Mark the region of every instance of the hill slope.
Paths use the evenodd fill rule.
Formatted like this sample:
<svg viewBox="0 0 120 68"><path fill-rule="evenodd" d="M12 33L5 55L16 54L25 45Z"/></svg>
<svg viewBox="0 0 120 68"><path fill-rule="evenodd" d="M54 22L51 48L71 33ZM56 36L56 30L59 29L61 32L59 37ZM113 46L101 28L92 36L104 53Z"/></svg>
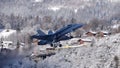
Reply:
<svg viewBox="0 0 120 68"><path fill-rule="evenodd" d="M98 41L94 44L95 45L91 47L89 46L84 46L80 48L76 48L70 49L62 50L55 55L51 57L46 59L43 61L38 63L38 67L43 68L119 68L120 66L119 67L120 63L119 64L120 60L120 49L119 51L120 47L120 34L117 34L117 35L109 37L103 38L99 40L96 40Z"/></svg>
<svg viewBox="0 0 120 68"><path fill-rule="evenodd" d="M59 51L54 55L50 57L47 57L46 59L38 61L37 63L28 57L23 57L25 58L18 59L11 61L11 67L15 67L20 68L22 67L27 68L33 67L44 68L119 68L120 66L120 34L117 34L113 36L104 37L106 38L96 39L96 41L93 46L83 46L79 48L64 49ZM4 66L9 68L9 65L7 66L8 65Z"/></svg>

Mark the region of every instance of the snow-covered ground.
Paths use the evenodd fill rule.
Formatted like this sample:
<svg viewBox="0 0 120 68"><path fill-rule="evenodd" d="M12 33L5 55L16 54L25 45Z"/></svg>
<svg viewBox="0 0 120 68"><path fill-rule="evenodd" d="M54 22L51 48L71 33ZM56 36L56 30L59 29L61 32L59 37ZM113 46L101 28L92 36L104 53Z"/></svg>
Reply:
<svg viewBox="0 0 120 68"><path fill-rule="evenodd" d="M56 54L43 60L35 61L29 57L24 57L21 59L15 59L17 60L13 62L11 63L10 63L12 68L29 68L33 67L34 68L34 67L41 68L120 68L120 33L118 34L117 34L109 36L102 38L96 38L96 42L91 46L82 46L78 48L62 49L57 51ZM10 68L10 65L6 66L3 68Z"/></svg>
<svg viewBox="0 0 120 68"><path fill-rule="evenodd" d="M43 68L119 68L120 66L119 67L120 62L119 64L120 60L119 61L120 57L120 34L117 34L113 36L109 36L104 38L98 39L96 39L96 43L92 46L91 47L89 46L82 46L84 47L70 49L62 50L55 55L51 57L46 59L43 61L38 63L38 67Z"/></svg>
<svg viewBox="0 0 120 68"><path fill-rule="evenodd" d="M55 11L61 10L60 9L63 7L61 6L51 6L47 8L50 10Z"/></svg>

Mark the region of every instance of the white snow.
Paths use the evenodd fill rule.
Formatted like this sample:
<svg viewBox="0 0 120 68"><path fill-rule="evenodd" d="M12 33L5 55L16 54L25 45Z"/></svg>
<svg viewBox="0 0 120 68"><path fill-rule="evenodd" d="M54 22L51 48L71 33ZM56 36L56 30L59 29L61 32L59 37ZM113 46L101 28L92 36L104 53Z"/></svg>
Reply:
<svg viewBox="0 0 120 68"><path fill-rule="evenodd" d="M114 2L120 2L120 0L109 0L107 1Z"/></svg>
<svg viewBox="0 0 120 68"><path fill-rule="evenodd" d="M111 37L101 38L100 40L96 41L96 45L93 44L93 47L89 47L85 46L83 47L70 49L62 50L60 52L53 56L49 58L46 58L44 61L40 62L39 61L38 67L43 68L55 68L55 66L58 66L58 68L67 68L65 67L70 68L113 68L115 67L120 68L120 66L119 66L115 65L118 63L115 61L114 60L115 57L120 58L119 46L120 44L120 37L119 39L120 34L116 34L118 35L109 36ZM120 61L119 58L118 61ZM119 63L117 64L119 65Z"/></svg>
<svg viewBox="0 0 120 68"><path fill-rule="evenodd" d="M81 38L81 40L86 41L87 41L91 42L92 40L88 38Z"/></svg>
<svg viewBox="0 0 120 68"><path fill-rule="evenodd" d="M77 13L78 9L75 9L74 12Z"/></svg>
<svg viewBox="0 0 120 68"><path fill-rule="evenodd" d="M34 0L34 2L43 2L43 0Z"/></svg>
<svg viewBox="0 0 120 68"><path fill-rule="evenodd" d="M103 31L105 30L99 32L107 33L108 35L109 31Z"/></svg>
<svg viewBox="0 0 120 68"><path fill-rule="evenodd" d="M116 24L111 27L115 29L118 28L120 25L119 24Z"/></svg>
<svg viewBox="0 0 120 68"><path fill-rule="evenodd" d="M63 7L61 6L52 6L47 8L50 10L57 11L61 9Z"/></svg>
<svg viewBox="0 0 120 68"><path fill-rule="evenodd" d="M84 67L89 68L113 68L117 67L115 68L120 68L119 64L120 58L119 60L120 56L120 33L118 34L112 35L108 37L100 38L99 40L97 37L93 45L91 46L84 46L77 48L62 49L57 51L56 54L43 60L41 60L37 58L35 58L39 61L36 63L35 63L34 59L33 59L28 56L29 57L25 57L19 60L20 59L16 59L16 61L15 61L11 63L10 63L12 68L36 68L34 67L41 68L56 68L57 65L57 68L86 68ZM5 67L10 68L10 65L6 65ZM35 50L39 50L39 48L35 48ZM116 58L117 56L118 60L116 62ZM72 39L75 40L77 40L77 38ZM31 54L33 55L32 52Z"/></svg>
<svg viewBox="0 0 120 68"><path fill-rule="evenodd" d="M98 33L95 31L90 30L89 32L93 33L94 34Z"/></svg>

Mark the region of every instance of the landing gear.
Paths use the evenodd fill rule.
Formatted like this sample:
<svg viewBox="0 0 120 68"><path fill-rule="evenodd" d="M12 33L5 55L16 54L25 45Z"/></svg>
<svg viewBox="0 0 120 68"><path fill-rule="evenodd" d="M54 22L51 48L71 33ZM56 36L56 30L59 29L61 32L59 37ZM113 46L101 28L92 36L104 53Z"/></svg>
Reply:
<svg viewBox="0 0 120 68"><path fill-rule="evenodd" d="M62 44L60 44L59 47L62 47Z"/></svg>
<svg viewBox="0 0 120 68"><path fill-rule="evenodd" d="M56 48L58 45L56 43L52 43L51 45L50 43L50 46Z"/></svg>
<svg viewBox="0 0 120 68"><path fill-rule="evenodd" d="M54 43L50 44L50 46L55 48L58 47L62 47L62 43L61 45L58 41L57 43Z"/></svg>
<svg viewBox="0 0 120 68"><path fill-rule="evenodd" d="M51 47L53 47L53 44L50 44Z"/></svg>

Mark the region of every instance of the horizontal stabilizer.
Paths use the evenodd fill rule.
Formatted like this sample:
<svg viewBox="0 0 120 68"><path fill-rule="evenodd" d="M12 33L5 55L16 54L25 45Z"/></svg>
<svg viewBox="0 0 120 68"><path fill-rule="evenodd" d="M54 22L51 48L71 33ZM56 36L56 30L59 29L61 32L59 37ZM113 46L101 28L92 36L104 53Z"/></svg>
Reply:
<svg viewBox="0 0 120 68"><path fill-rule="evenodd" d="M46 35L43 31L39 30L37 30L38 34L41 35Z"/></svg>
<svg viewBox="0 0 120 68"><path fill-rule="evenodd" d="M53 32L54 31L50 30L48 31L48 35L53 34Z"/></svg>

